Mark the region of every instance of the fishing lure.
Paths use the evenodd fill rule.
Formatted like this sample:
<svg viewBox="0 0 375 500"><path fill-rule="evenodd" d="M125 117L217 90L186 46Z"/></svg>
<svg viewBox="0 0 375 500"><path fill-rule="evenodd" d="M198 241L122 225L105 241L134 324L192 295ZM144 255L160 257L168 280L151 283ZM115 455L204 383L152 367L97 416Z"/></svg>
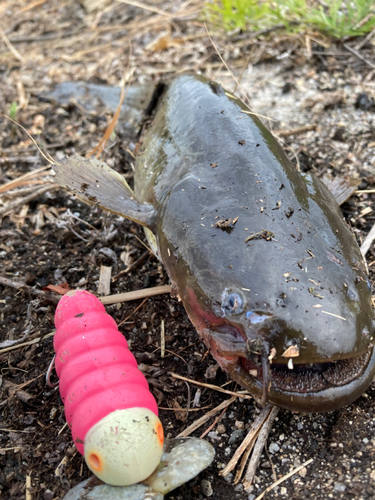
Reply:
<svg viewBox="0 0 375 500"><path fill-rule="evenodd" d="M119 486L135 484L145 479L153 472L160 462L163 450L163 428L158 416L158 410L156 402L149 390L147 381L137 366L137 362L128 347L127 341L119 331L113 318L107 314L100 300L87 291L73 291L62 297L56 309L55 318L56 333L54 338L55 366L59 381L60 393L65 406L65 415L78 451L83 455L89 468L95 475L108 484Z"/></svg>

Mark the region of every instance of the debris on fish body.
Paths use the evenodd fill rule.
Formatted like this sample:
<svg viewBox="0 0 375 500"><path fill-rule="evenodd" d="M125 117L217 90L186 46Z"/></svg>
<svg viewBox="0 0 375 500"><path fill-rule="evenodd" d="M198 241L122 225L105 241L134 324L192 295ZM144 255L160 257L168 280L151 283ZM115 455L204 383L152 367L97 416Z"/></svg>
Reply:
<svg viewBox="0 0 375 500"><path fill-rule="evenodd" d="M159 466L153 474L143 482L128 486L113 486L105 484L94 478L81 482L73 488L65 495L64 500L78 500L82 499L99 500L163 500L164 495L192 479L212 463L215 453L213 446L206 441L196 438L177 438L167 441Z"/></svg>
<svg viewBox="0 0 375 500"><path fill-rule="evenodd" d="M367 276L366 264L353 235L343 220L338 204L324 184L315 175L301 175L288 159L280 145L255 114L240 100L224 90L220 85L201 76L181 75L165 86L155 102L152 124L143 135L136 159L134 193L121 176L101 161L72 157L54 166L57 181L89 202L106 208L143 225L153 249L163 263L193 324L221 367L258 400L296 411L317 412L333 410L351 403L369 387L375 372L375 316L371 301L371 286Z"/></svg>

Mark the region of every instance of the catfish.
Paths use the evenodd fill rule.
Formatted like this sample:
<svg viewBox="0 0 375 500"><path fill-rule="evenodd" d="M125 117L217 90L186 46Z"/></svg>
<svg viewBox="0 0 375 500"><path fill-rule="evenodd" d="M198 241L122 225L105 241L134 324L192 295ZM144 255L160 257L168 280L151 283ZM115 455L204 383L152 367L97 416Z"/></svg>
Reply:
<svg viewBox="0 0 375 500"><path fill-rule="evenodd" d="M195 328L220 366L261 404L268 401L277 406L296 411L319 412L334 410L349 404L359 397L369 386L375 373L375 352L374 348L375 318L366 264L354 236L345 222L337 202L326 186L315 175L299 173L271 133L260 120L243 102L216 83L202 76L184 74L154 90L152 123L143 133L136 157L133 192L121 175L101 161L74 156L54 165L56 181L88 202L121 215L142 225L153 250L163 264Z"/></svg>

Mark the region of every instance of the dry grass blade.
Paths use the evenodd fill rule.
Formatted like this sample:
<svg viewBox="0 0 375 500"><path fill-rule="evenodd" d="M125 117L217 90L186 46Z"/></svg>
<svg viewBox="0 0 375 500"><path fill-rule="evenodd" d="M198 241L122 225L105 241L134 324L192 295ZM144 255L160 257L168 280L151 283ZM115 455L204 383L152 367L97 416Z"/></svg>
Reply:
<svg viewBox="0 0 375 500"><path fill-rule="evenodd" d="M29 132L20 124L7 115L4 114L3 116L8 119L24 131L34 144L40 153L46 161L52 165L56 162L54 160L48 153L46 154L44 153L35 140Z"/></svg>
<svg viewBox="0 0 375 500"><path fill-rule="evenodd" d="M31 490L30 492L30 490L32 485L31 482L31 477L32 476L28 475L26 477L26 482L25 486L26 490L25 496L25 500L32 500Z"/></svg>
<svg viewBox="0 0 375 500"><path fill-rule="evenodd" d="M155 7L150 6L145 4L141 2L138 2L134 0L117 0L118 2L137 7L144 10L158 14L164 16L168 16L168 18L171 14Z"/></svg>
<svg viewBox="0 0 375 500"><path fill-rule="evenodd" d="M28 11L45 3L48 0L37 0L22 8L20 12L24 12Z"/></svg>
<svg viewBox="0 0 375 500"><path fill-rule="evenodd" d="M144 298L142 302L122 321L118 324L118 328L119 327L123 324L127 322L139 309L141 309L146 302L148 298L147 296L146 298Z"/></svg>
<svg viewBox="0 0 375 500"><path fill-rule="evenodd" d="M348 45L344 43L343 45L345 48L347 50L370 67L373 69L375 69L375 65L369 60L362 56L359 52Z"/></svg>
<svg viewBox="0 0 375 500"><path fill-rule="evenodd" d="M100 299L104 305L108 305L123 302L140 299L147 298L153 296L171 292L172 287L169 285L161 285L163 286L154 287L140 290L102 297Z"/></svg>
<svg viewBox="0 0 375 500"><path fill-rule="evenodd" d="M93 148L86 156L88 158L94 154L97 159L102 153L106 144L111 136L117 123L120 113L123 101L127 94L129 87L131 83L135 68L132 68L130 74L124 81L123 85L121 89L121 94L119 103L115 113L110 123L98 145ZM125 85L129 80L129 85L125 92Z"/></svg>
<svg viewBox="0 0 375 500"><path fill-rule="evenodd" d="M163 359L165 355L165 321L163 318L161 321L161 331L160 344L161 358Z"/></svg>
<svg viewBox="0 0 375 500"><path fill-rule="evenodd" d="M207 32L209 38L214 48L220 59L232 77L236 84L236 88L238 87L241 91L248 101L250 104L250 100L246 92L243 88L240 83L234 75L233 73L220 53L212 38L210 33L205 23L205 28Z"/></svg>
<svg viewBox="0 0 375 500"><path fill-rule="evenodd" d="M1 349L0 350L0 355L10 351L15 350L20 348L38 343L41 339L41 337L39 337L32 340L8 347Z"/></svg>
<svg viewBox="0 0 375 500"><path fill-rule="evenodd" d="M25 60L23 56L18 52L9 40L2 28L0 26L0 36L8 48L19 61L23 63Z"/></svg>
<svg viewBox="0 0 375 500"><path fill-rule="evenodd" d="M245 391L240 393L223 389L221 387L211 384L203 383L184 377L170 371L170 375L175 378L189 382L193 384L211 389L220 392L238 397L240 397L244 399L253 399L253 397L249 395L248 396L248 391Z"/></svg>
<svg viewBox="0 0 375 500"><path fill-rule="evenodd" d="M215 426L221 419L223 416L226 410L226 408L224 408L220 414L208 428L201 434L200 439L203 439Z"/></svg>
<svg viewBox="0 0 375 500"><path fill-rule="evenodd" d="M29 181L34 177L40 178L40 174L47 175L49 170L50 170L50 166L46 166L39 168L29 172L0 186L0 194L25 184Z"/></svg>
<svg viewBox="0 0 375 500"><path fill-rule="evenodd" d="M251 458L246 472L245 477L243 482L245 490L249 489L251 485L258 467L261 456L274 421L279 411L278 407L274 406L271 411L268 418L264 424L260 432L257 440L255 444Z"/></svg>
<svg viewBox="0 0 375 500"><path fill-rule="evenodd" d="M359 190L355 191L355 194L373 194L375 193L375 189L370 189L368 190Z"/></svg>
<svg viewBox="0 0 375 500"><path fill-rule="evenodd" d="M304 133L310 131L314 130L317 128L317 124L311 124L307 125L288 130L284 130L282 129L273 131L274 135L282 137L288 137L292 135L296 135Z"/></svg>
<svg viewBox="0 0 375 500"><path fill-rule="evenodd" d="M277 486L291 477L297 473L303 468L310 464L313 460L312 458L311 458L295 469L278 480L276 481L257 497L256 498L255 500L259 500L263 499L266 494Z"/></svg>
<svg viewBox="0 0 375 500"><path fill-rule="evenodd" d="M375 239L375 223L372 228L366 237L361 246L360 249L363 256L364 257L365 257L372 244Z"/></svg>
<svg viewBox="0 0 375 500"><path fill-rule="evenodd" d="M21 348L27 346L39 343L41 341L54 335L56 331L53 331L42 337L35 338L35 339L5 348L0 350L0 355L7 352Z"/></svg>
<svg viewBox="0 0 375 500"><path fill-rule="evenodd" d="M233 481L234 485L238 484L241 479L244 469L251 453L253 449L255 442L257 442L257 438L253 439L248 446L243 454L238 468L237 469L235 477Z"/></svg>
<svg viewBox="0 0 375 500"><path fill-rule="evenodd" d="M335 317L344 321L346 321L346 318L340 316L330 312L324 311L323 310L321 311L324 315L325 314Z"/></svg>
<svg viewBox="0 0 375 500"><path fill-rule="evenodd" d="M10 391L10 395L12 396L23 389L25 387L29 385L39 378L44 377L44 373L43 373L39 375L38 376L19 385L14 386Z"/></svg>
<svg viewBox="0 0 375 500"><path fill-rule="evenodd" d="M215 408L211 410L201 417L194 422L176 437L187 437L212 417L221 411L229 407L237 398L236 396L232 396L231 398L223 402Z"/></svg>
<svg viewBox="0 0 375 500"><path fill-rule="evenodd" d="M35 186L35 190L30 194L15 201L0 209L0 217L8 214L12 212L19 207L30 202L32 200L43 194L48 191L53 191L60 188L60 186L56 184L52 184L45 185L41 187L39 186Z"/></svg>

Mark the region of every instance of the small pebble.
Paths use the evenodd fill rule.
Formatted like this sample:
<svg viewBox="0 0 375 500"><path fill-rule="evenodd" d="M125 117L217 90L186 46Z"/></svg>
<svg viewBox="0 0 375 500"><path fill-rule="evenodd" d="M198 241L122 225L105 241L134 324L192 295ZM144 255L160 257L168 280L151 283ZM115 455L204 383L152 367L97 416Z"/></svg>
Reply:
<svg viewBox="0 0 375 500"><path fill-rule="evenodd" d="M368 444L369 443L369 439L367 438L365 438L362 440L364 444Z"/></svg>
<svg viewBox="0 0 375 500"><path fill-rule="evenodd" d="M307 468L305 467L304 467L301 469L300 470L298 474L302 477L304 478L306 476L307 472Z"/></svg>
<svg viewBox="0 0 375 500"><path fill-rule="evenodd" d="M43 499L46 500L52 500L54 497L54 493L50 490L48 489L44 491L43 495Z"/></svg>
<svg viewBox="0 0 375 500"><path fill-rule="evenodd" d="M50 412L50 418L52 421L55 417L57 412L58 411L56 407L52 407L51 411Z"/></svg>
<svg viewBox="0 0 375 500"><path fill-rule="evenodd" d="M216 429L217 433L222 434L226 432L226 429L224 425L222 424L218 424Z"/></svg>
<svg viewBox="0 0 375 500"><path fill-rule="evenodd" d="M244 437L244 432L242 429L238 429L234 431L233 432L228 440L228 444L233 444L241 440L242 441Z"/></svg>
<svg viewBox="0 0 375 500"><path fill-rule="evenodd" d="M207 480L202 480L200 486L201 484L201 489L203 494L208 497L212 496L213 494L213 490L211 484L211 482Z"/></svg>
<svg viewBox="0 0 375 500"><path fill-rule="evenodd" d="M278 452L280 449L279 445L278 444L273 442L269 445L269 449L270 453L274 454Z"/></svg>
<svg viewBox="0 0 375 500"><path fill-rule="evenodd" d="M339 492L343 492L347 489L346 488L345 484L341 483L335 483L334 486L334 491Z"/></svg>

